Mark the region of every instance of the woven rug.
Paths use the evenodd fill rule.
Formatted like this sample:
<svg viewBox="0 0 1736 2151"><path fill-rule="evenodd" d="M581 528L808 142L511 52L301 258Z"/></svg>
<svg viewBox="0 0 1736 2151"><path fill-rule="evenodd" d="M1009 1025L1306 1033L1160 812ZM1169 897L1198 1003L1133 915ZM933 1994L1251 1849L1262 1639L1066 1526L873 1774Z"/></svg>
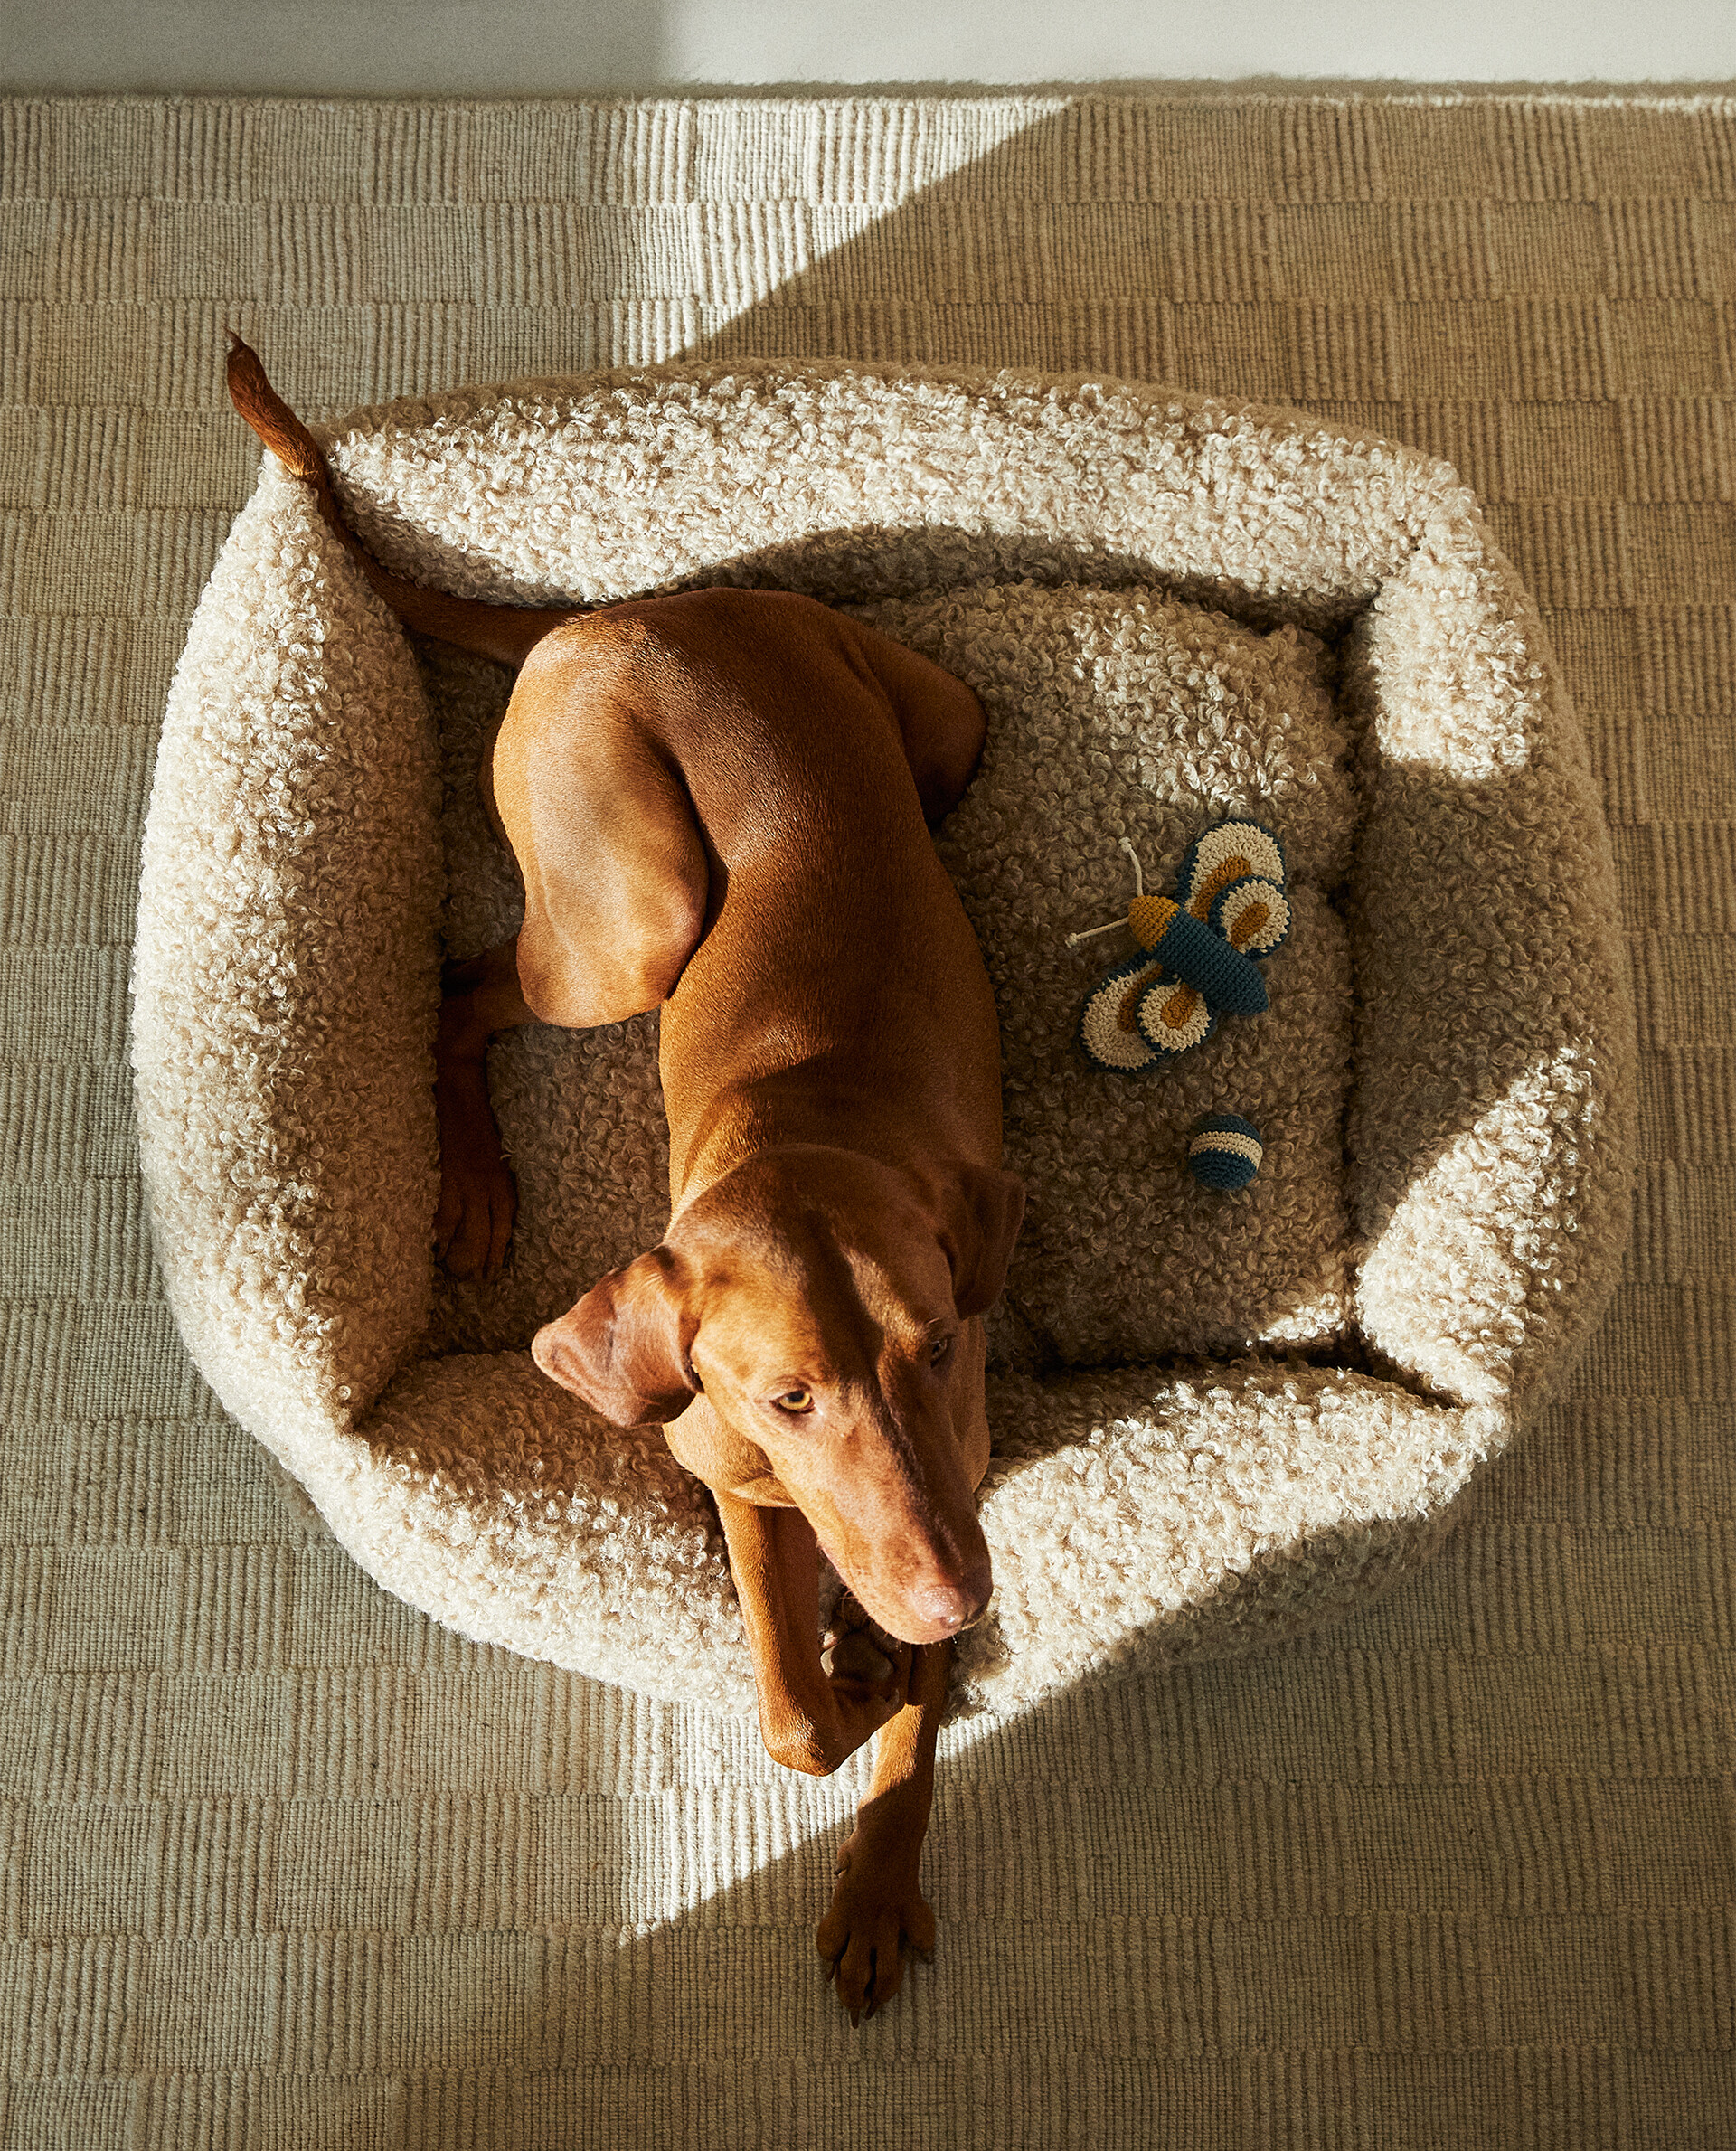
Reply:
<svg viewBox="0 0 1736 2151"><path fill-rule="evenodd" d="M656 2146L1719 2146L1736 2138L1736 99L1085 96L467 104L86 99L0 105L0 678L7 696L0 831L0 1233L6 1253L0 1487L0 2146L196 2147ZM835 355L1109 373L1297 405L1443 453L1469 478L1543 609L1604 784L1641 1007L1641 1174L1628 1272L1608 1321L1426 1571L1336 1627L1245 1662L1197 1665L947 1734L926 1873L940 1946L887 2014L854 2033L822 1986L809 1937L863 1769L816 1786L776 1770L746 1725L639 1699L456 1638L373 1587L200 1384L166 1315L143 1223L126 1067L127 982L140 831L159 716L193 605L251 476L252 443L222 398L223 330L237 326L311 414L472 381L701 354Z"/></svg>

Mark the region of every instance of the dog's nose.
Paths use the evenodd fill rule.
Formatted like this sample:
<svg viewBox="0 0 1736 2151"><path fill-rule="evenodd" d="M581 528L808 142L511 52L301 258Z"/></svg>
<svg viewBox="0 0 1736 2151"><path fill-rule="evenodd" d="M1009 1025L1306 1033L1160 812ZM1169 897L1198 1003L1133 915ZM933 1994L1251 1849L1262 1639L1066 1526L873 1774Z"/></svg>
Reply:
<svg viewBox="0 0 1736 2151"><path fill-rule="evenodd" d="M911 1596L915 1609L925 1619L953 1632L966 1627L979 1617L987 1602L990 1588L987 1577L968 1576L962 1587L945 1582L932 1582L918 1587Z"/></svg>

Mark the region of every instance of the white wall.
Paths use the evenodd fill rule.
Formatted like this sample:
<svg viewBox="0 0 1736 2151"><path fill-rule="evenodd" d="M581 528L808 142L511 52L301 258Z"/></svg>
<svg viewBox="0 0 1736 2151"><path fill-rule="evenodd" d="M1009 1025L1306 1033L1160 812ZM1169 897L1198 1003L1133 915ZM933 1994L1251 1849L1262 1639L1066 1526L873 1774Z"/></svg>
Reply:
<svg viewBox="0 0 1736 2151"><path fill-rule="evenodd" d="M17 89L512 94L666 89L679 85L1087 82L1114 80L1401 79L1429 83L1727 81L1736 75L1736 0L0 0L0 83Z"/></svg>

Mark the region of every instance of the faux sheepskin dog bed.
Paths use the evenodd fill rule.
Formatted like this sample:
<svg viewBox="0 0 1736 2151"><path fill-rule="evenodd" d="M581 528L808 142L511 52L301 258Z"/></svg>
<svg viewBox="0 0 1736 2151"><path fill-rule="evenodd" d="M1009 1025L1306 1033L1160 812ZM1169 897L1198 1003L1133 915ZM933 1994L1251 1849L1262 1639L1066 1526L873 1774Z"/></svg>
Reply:
<svg viewBox="0 0 1736 2151"><path fill-rule="evenodd" d="M424 582L501 602L595 604L713 582L794 588L850 609L971 682L990 720L983 770L939 840L983 944L1003 1023L1007 1163L1027 1179L1028 1218L994 1332L989 1402L997 1448L980 1505L997 1583L990 1616L959 1645L959 1703L1009 1710L1104 1667L1230 1649L1307 1625L1413 1566L1607 1297L1626 1235L1634 1048L1609 846L1579 734L1531 602L1448 466L1288 412L1229 407L1129 383L759 362L487 388L366 410L323 434L352 520L389 563ZM474 793L478 741L507 675L438 645L410 645L270 458L200 604L171 697L146 829L134 986L139 1129L157 1252L187 1344L222 1401L309 1491L337 1536L382 1584L460 1631L657 1695L750 1709L752 1682L720 1532L657 1432L606 1429L530 1362L532 1329L661 1235L668 1210L654 1017L585 1034L527 1028L495 1045L490 1078L522 1196L513 1257L493 1288L454 1286L429 1252L439 1168L430 1080L439 964L514 930L517 890ZM1105 1073L1077 1042L1085 998L1137 946L1126 929L1069 948L1068 935L1126 913L1135 850L1150 889L1167 892L1190 843L1228 816L1262 823L1284 845L1293 927L1263 969L1270 1002L1152 1073ZM1251 1185L1213 1193L1187 1169L1189 1132L1212 1112L1252 1122L1264 1148Z"/></svg>

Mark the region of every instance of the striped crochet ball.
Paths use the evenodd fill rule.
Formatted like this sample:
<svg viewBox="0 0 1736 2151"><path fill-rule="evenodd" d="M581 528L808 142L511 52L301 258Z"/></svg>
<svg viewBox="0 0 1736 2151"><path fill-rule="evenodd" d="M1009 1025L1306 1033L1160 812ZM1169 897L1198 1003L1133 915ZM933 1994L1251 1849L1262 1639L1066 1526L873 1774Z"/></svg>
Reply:
<svg viewBox="0 0 1736 2151"><path fill-rule="evenodd" d="M1194 1176L1203 1187L1231 1192L1247 1186L1255 1177L1263 1156L1263 1147L1257 1127L1240 1116L1222 1114L1206 1117L1190 1142L1187 1160Z"/></svg>

